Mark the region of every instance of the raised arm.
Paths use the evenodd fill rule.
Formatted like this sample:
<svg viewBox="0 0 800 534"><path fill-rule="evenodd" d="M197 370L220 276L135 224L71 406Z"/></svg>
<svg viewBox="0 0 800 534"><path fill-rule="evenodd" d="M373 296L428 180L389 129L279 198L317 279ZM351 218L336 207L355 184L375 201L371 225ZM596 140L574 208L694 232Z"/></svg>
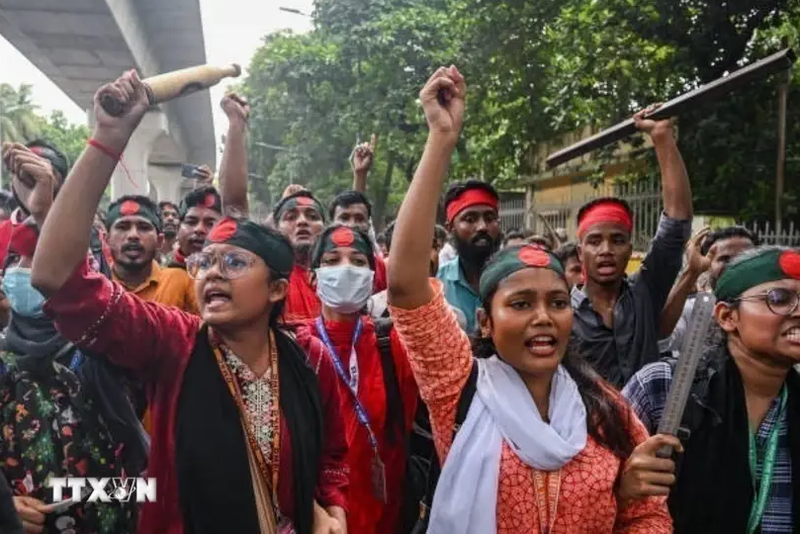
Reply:
<svg viewBox="0 0 800 534"><path fill-rule="evenodd" d="M250 107L246 100L233 93L225 96L221 102L221 106L229 120L229 124L220 171L220 186L224 212L229 215L246 216L249 212L248 195L248 173L247 130Z"/></svg>
<svg viewBox="0 0 800 534"><path fill-rule="evenodd" d="M374 155L377 143L377 134L372 134L371 139L369 143L363 143L357 146L354 152L353 159L353 169L354 175L353 190L366 194L367 184L367 179L371 169L374 159Z"/></svg>
<svg viewBox="0 0 800 534"><path fill-rule="evenodd" d="M54 203L44 224L33 263L32 282L46 297L59 290L76 269L86 259L92 225L97 208L119 159L131 136L150 106L145 88L134 70L125 74L115 82L104 86L96 93L94 101L95 127L91 143L77 161ZM106 95L111 95L124 105L125 110L120 117L111 116L104 111L99 101Z"/></svg>
<svg viewBox="0 0 800 534"><path fill-rule="evenodd" d="M693 215L692 198L690 183L685 165L677 145L671 120L655 121L643 118L645 114L656 107L652 107L635 114L634 119L637 127L649 135L653 143L661 172L663 202L666 215L673 219L682 220L691 219Z"/></svg>
<svg viewBox="0 0 800 534"><path fill-rule="evenodd" d="M428 280L430 264L430 245L433 240L438 201L441 189L461 128L464 114L466 86L464 79L455 67L439 68L422 89L420 97L429 127L429 134L425 149L413 180L399 211L392 240L392 252L390 256L388 294L390 304L398 308L413 309L431 301L433 294Z"/></svg>
<svg viewBox="0 0 800 534"><path fill-rule="evenodd" d="M695 292L698 278L709 269L713 258L704 256L700 252L701 243L710 230L710 227L704 227L692 237L686 248L687 264L686 268L681 274L667 297L667 301L662 311L659 326L659 334L662 339L672 334L682 315L688 296Z"/></svg>

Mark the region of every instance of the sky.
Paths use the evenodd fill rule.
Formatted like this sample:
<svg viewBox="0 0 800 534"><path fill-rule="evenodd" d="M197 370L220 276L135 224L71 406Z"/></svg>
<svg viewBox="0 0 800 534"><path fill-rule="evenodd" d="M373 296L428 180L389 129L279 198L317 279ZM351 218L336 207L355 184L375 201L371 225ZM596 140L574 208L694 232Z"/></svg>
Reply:
<svg viewBox="0 0 800 534"><path fill-rule="evenodd" d="M293 8L307 14L313 10L313 0L199 0L201 7L208 63L216 65L239 63L245 70L264 36L274 31L289 28L299 32L311 29L311 18L281 11L280 7ZM71 122L86 124L87 120L86 112L77 106L56 86L9 43L0 35L0 81L16 86L25 83L33 85L33 101L45 115L54 110L62 110ZM219 102L224 95L227 84L224 82L211 90L211 96L217 140L226 129L227 121L219 106Z"/></svg>

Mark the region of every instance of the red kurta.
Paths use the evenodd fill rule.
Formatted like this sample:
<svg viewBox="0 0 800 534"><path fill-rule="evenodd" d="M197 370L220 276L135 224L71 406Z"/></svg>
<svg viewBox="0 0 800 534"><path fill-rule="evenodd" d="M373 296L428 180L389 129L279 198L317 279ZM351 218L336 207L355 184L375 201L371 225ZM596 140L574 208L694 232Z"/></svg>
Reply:
<svg viewBox="0 0 800 534"><path fill-rule="evenodd" d="M402 500L406 465L405 436L411 429L418 397L418 391L405 350L393 328L390 338L403 406L405 433L397 443L390 443L385 434L387 403L383 369L373 322L368 316L363 316L364 328L355 347L359 371L358 396L368 414L371 425L378 438L380 458L386 467L386 483L389 502L387 506L373 496L371 472L373 453L365 427L360 424L356 416L353 397L343 382L342 410L345 421L348 446L347 460L350 470L348 525L348 532L360 534L393 534L397 531ZM348 372L355 322L325 321L326 330L345 368ZM308 325L308 330L318 336L316 326L312 320Z"/></svg>
<svg viewBox="0 0 800 534"><path fill-rule="evenodd" d="M143 301L101 275L90 271L86 263L81 265L57 294L50 298L46 306L47 314L54 319L62 334L83 348L104 355L117 364L134 370L147 387L153 427L148 475L157 478L158 502L144 504L140 518L139 533L182 534L183 528L176 470L175 430L178 400L185 370L192 354L202 321L199 317L155 303ZM324 345L305 331L300 331L297 337L319 379L323 411L324 433L321 469L315 496L322 506L340 506L346 508L347 475L345 430L340 412L343 392ZM279 507L290 519L294 513L291 439L285 421L281 418L280 466L278 490ZM246 491L241 488L221 488L220 491Z"/></svg>

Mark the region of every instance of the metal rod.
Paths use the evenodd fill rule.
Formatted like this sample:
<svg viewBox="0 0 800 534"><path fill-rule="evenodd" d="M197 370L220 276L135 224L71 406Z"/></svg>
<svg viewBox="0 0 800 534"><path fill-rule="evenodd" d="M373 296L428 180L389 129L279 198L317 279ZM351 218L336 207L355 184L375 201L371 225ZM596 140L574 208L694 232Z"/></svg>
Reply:
<svg viewBox="0 0 800 534"><path fill-rule="evenodd" d="M646 116L651 119L660 120L669 118L695 107L701 103L720 97L748 83L788 69L797 58L792 49L788 48L740 69L728 75L706 84L667 102L658 109ZM549 168L551 168L624 138L636 132L636 128L632 119L628 119L596 134L550 155L546 161Z"/></svg>
<svg viewBox="0 0 800 534"><path fill-rule="evenodd" d="M776 233L780 235L782 228L782 198L784 190L784 182L786 151L786 119L789 77L788 72L778 89L778 148L776 176L775 214L776 226Z"/></svg>

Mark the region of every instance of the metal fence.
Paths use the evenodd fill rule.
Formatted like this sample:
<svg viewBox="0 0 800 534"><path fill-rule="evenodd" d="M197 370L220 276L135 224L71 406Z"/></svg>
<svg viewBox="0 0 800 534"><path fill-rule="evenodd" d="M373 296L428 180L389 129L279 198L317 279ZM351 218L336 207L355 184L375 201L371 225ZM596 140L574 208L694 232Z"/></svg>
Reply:
<svg viewBox="0 0 800 534"><path fill-rule="evenodd" d="M516 195L513 197L500 199L500 211L501 228L506 232L513 229L521 229L525 228L526 208L524 195Z"/></svg>
<svg viewBox="0 0 800 534"><path fill-rule="evenodd" d="M614 196L625 200L630 206L634 216L634 228L632 238L634 250L643 251L648 250L650 242L656 231L663 205L660 182L640 181L633 183L620 183L602 186L591 194L583 195L579 198L569 197L558 203L544 203L536 202L536 195L530 209L533 214L530 227L526 227L526 211L525 200L521 198L504 199L501 203L500 214L503 230L524 228L538 234L546 234L548 225L554 229L565 229L570 240L576 239L578 210L586 203L596 198L607 196ZM773 222L737 222L759 236L762 244L800 247L800 226L792 222L778 231Z"/></svg>
<svg viewBox="0 0 800 534"><path fill-rule="evenodd" d="M529 229L538 234L545 233L548 225L555 229L561 228L565 230L570 239L575 239L577 228L577 215L580 208L586 203L596 198L607 196L614 196L625 200L630 206L634 216L634 226L632 239L635 250L647 250L650 242L655 233L663 206L660 182L641 181L634 183L618 183L611 186L602 187L591 194L584 195L580 198L566 198L563 202L555 203L539 203L535 201L531 208L535 215L532 219L532 225Z"/></svg>
<svg viewBox="0 0 800 534"><path fill-rule="evenodd" d="M753 222L740 222L740 224L759 236L762 244L767 245L776 245L792 247L800 247L800 227L797 227L794 222L791 222L788 227L784 227L780 231L770 222L761 223Z"/></svg>

